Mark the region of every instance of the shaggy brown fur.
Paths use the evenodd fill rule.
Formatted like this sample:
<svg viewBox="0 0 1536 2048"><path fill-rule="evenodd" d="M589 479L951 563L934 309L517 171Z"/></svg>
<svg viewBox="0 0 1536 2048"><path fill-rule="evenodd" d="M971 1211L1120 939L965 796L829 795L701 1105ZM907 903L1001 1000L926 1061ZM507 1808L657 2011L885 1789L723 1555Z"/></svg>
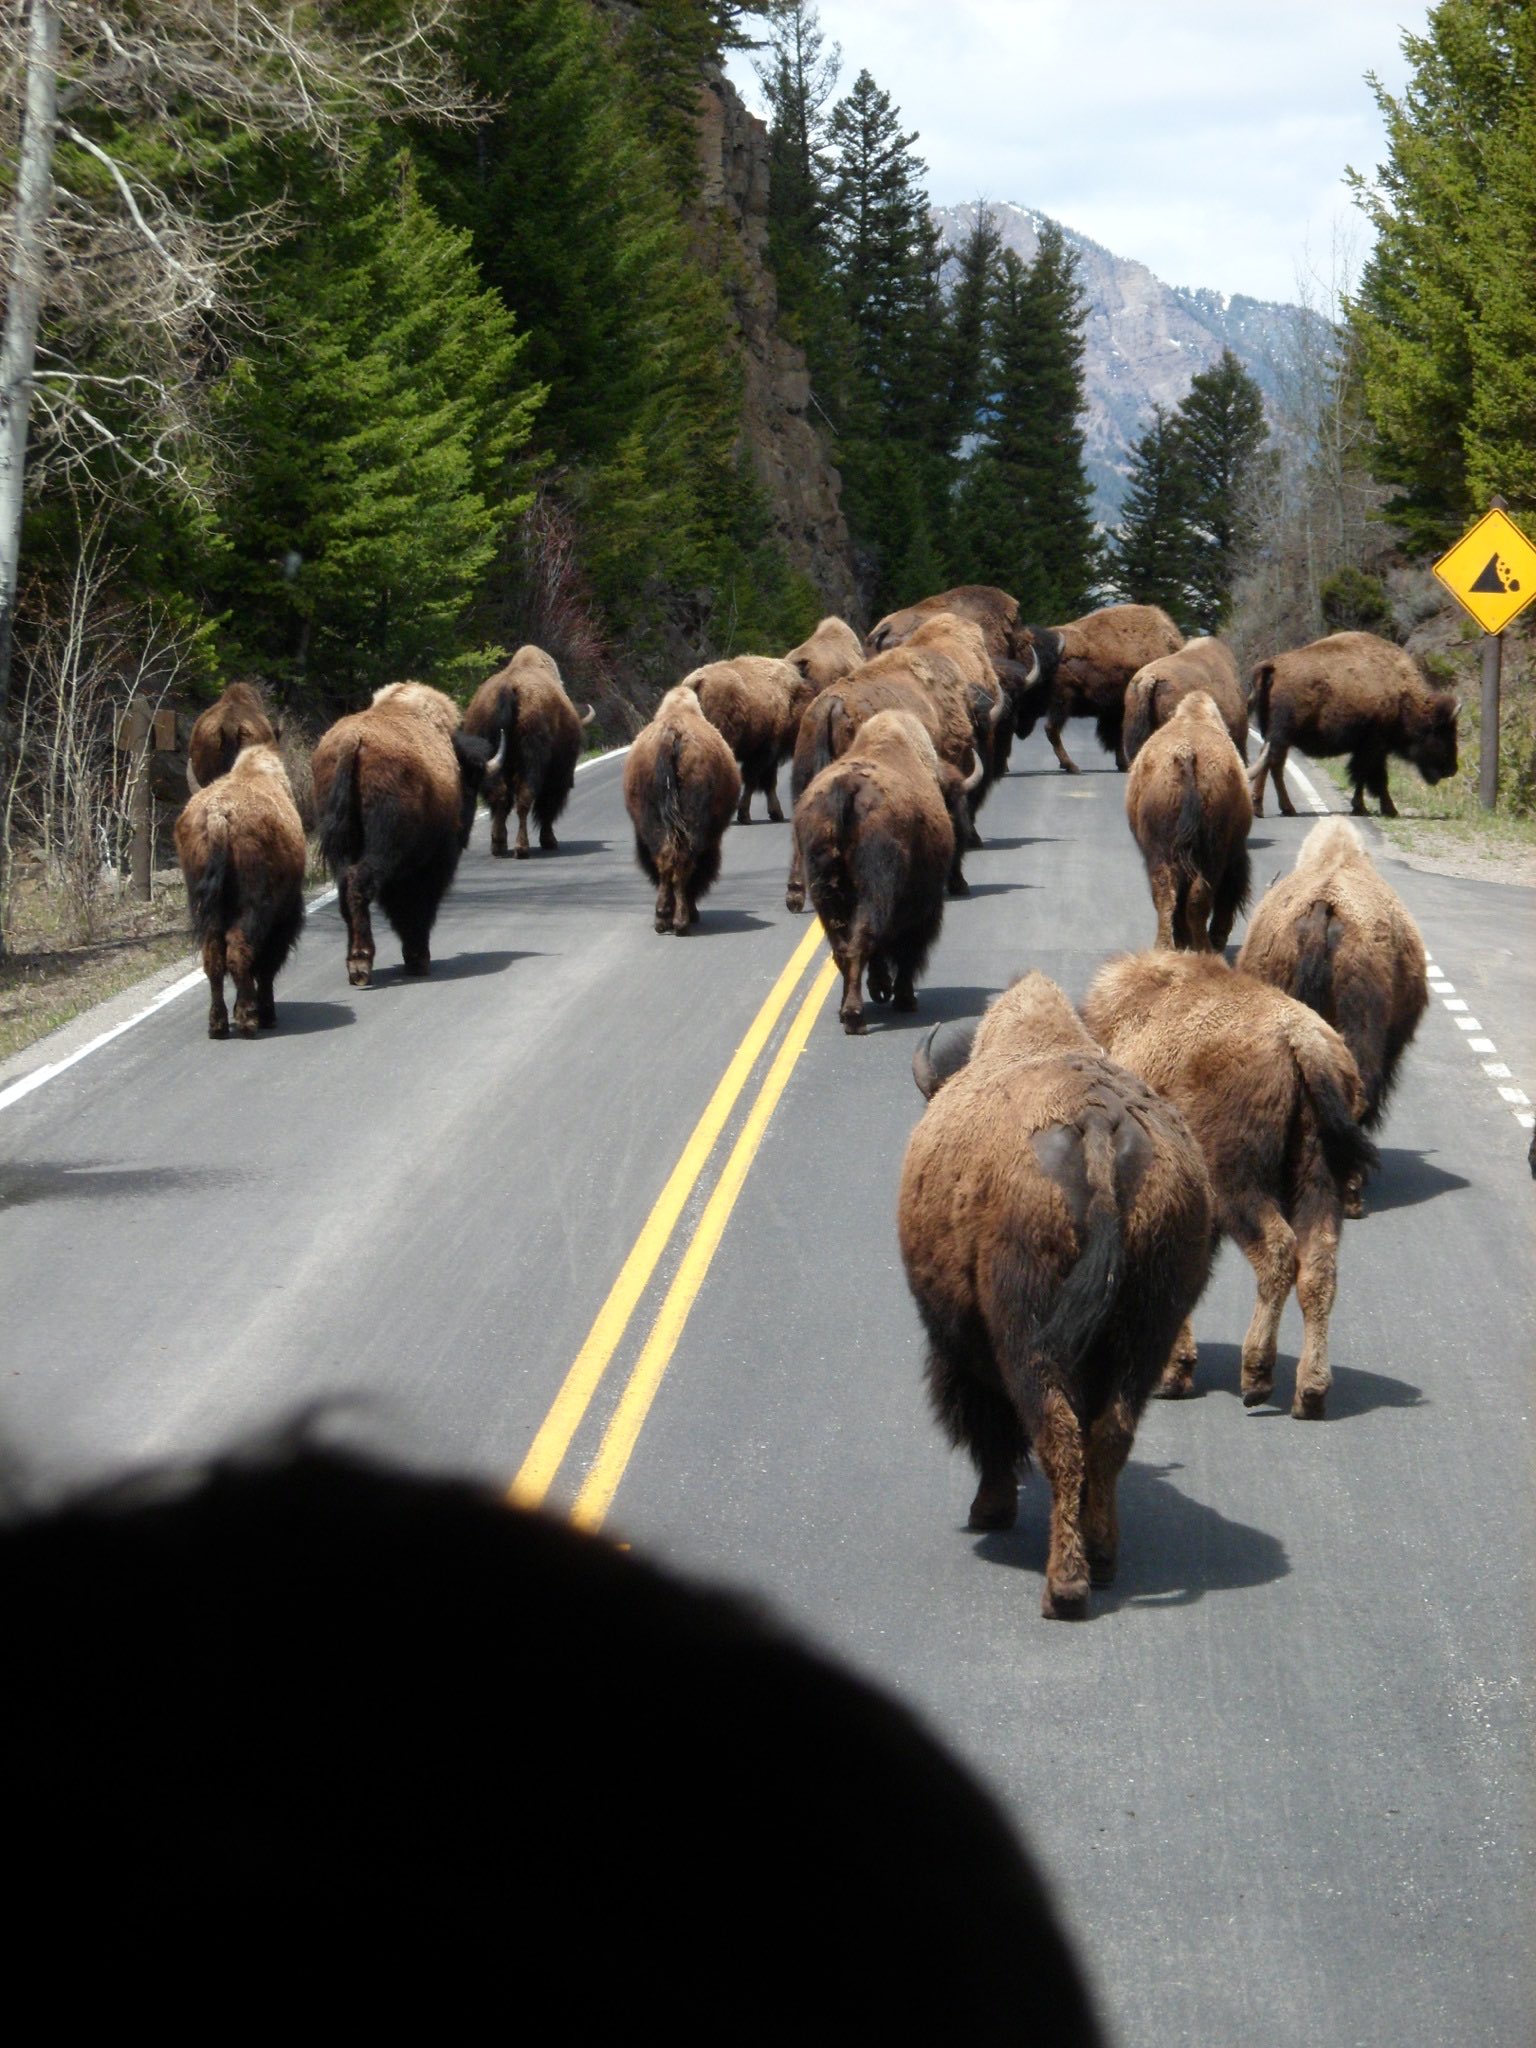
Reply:
<svg viewBox="0 0 1536 2048"><path fill-rule="evenodd" d="M1335 1294L1342 1192L1351 1174L1375 1162L1375 1149L1358 1127L1366 1103L1357 1068L1344 1041L1311 1010L1213 955L1152 951L1111 960L1096 976L1083 1007L1084 1022L1109 1056L1130 1067L1182 1111L1200 1144L1215 1193L1217 1222L1252 1264L1257 1280L1257 1304L1242 1346L1241 1391L1246 1406L1264 1403L1272 1394L1280 1314L1294 1284L1305 1329L1291 1413L1300 1420L1322 1418L1329 1384L1328 1321ZM1194 1337L1186 1324L1165 1374L1162 1392L1176 1396L1193 1390Z"/></svg>
<svg viewBox="0 0 1536 2048"><path fill-rule="evenodd" d="M251 746L274 746L278 736L267 714L264 700L257 685L240 681L230 684L216 702L201 713L193 727L188 748L187 778L189 790L194 793L228 771L242 749Z"/></svg>
<svg viewBox="0 0 1536 2048"><path fill-rule="evenodd" d="M921 970L942 923L946 880L954 858L954 830L940 785L938 759L920 719L906 711L883 711L864 722L849 750L814 779L795 808L794 835L811 897L845 982L839 1016L848 1034L864 1032L863 977L867 965L871 998L880 1003L893 998L897 1011L915 1010L914 975Z"/></svg>
<svg viewBox="0 0 1536 2048"><path fill-rule="evenodd" d="M1184 638L1167 614L1153 606L1118 605L1103 608L1058 628L1030 628L1050 697L1045 733L1064 773L1080 772L1061 744L1061 730L1070 717L1094 716L1101 744L1115 755L1117 768L1128 768L1122 741L1126 688L1133 674L1148 664L1181 648ZM1032 729L1032 722L1018 724L1022 736Z"/></svg>
<svg viewBox="0 0 1536 2048"><path fill-rule="evenodd" d="M380 689L367 710L341 718L321 738L312 757L321 850L336 881L348 932L347 975L352 986L370 986L375 953L370 907L375 896L401 940L405 972L423 976L430 971L429 934L468 837L491 750L486 740L459 730L459 709L450 697L430 687L409 681ZM490 765L500 768L506 749L505 732Z"/></svg>
<svg viewBox="0 0 1536 2048"><path fill-rule="evenodd" d="M1179 1112L1101 1054L1057 986L1033 972L994 1002L979 1025L971 1059L931 1103L910 1140L902 1173L898 1220L903 1263L930 1342L928 1378L934 1409L953 1442L969 1450L980 1478L969 1521L973 1529L1011 1528L1016 1516L1018 1463L1033 1448L1051 1485L1052 1509L1042 1613L1050 1619L1085 1615L1090 1585L1113 1579L1118 1543L1116 1488L1142 1408L1206 1282L1212 1250L1213 1202L1200 1152Z"/></svg>
<svg viewBox="0 0 1536 2048"><path fill-rule="evenodd" d="M1202 690L1182 697L1168 722L1151 735L1131 765L1126 794L1126 814L1145 863L1157 918L1156 945L1197 951L1224 948L1236 916L1249 899L1250 865L1246 841L1252 815L1244 767L1214 700Z"/></svg>
<svg viewBox="0 0 1536 2048"><path fill-rule="evenodd" d="M1209 637L1190 640L1178 651L1148 663L1138 670L1126 687L1123 751L1131 763L1150 734L1168 721L1178 703L1194 690L1204 690L1215 702L1235 749L1246 764L1248 728L1247 705L1232 654L1221 641Z"/></svg>
<svg viewBox="0 0 1536 2048"><path fill-rule="evenodd" d="M1392 643L1366 632L1341 632L1258 665L1253 674L1253 708L1258 725L1267 742L1251 772L1254 812L1262 816L1265 777L1272 779L1282 813L1296 815L1284 779L1285 760L1293 745L1313 756L1349 755L1353 813L1364 816L1366 792L1376 796L1382 815L1397 816L1388 786L1388 757L1394 753L1411 762L1431 785L1456 772L1459 700L1451 693L1430 688L1411 657Z"/></svg>
<svg viewBox="0 0 1536 2048"><path fill-rule="evenodd" d="M579 712L567 694L556 663L543 649L528 644L517 650L508 665L480 686L464 715L463 729L495 746L504 731L508 741L504 769L486 776L481 793L491 815L491 852L497 857L529 857L528 819L531 810L538 824L540 850L558 850L554 826L570 794L584 730L596 715L589 704ZM507 821L515 805L518 823L515 846L508 848Z"/></svg>
<svg viewBox="0 0 1536 2048"><path fill-rule="evenodd" d="M845 682L819 694L803 713L796 739L791 776L791 796L796 806L815 776L846 752L865 720L884 710L913 712L929 735L941 764L941 786L957 839L950 881L951 894L967 892L961 866L964 847L976 838L966 798L983 773L974 748L974 727L968 695L952 664L935 651L901 646L868 663ZM804 909L805 885L798 840L793 838L785 904L793 913Z"/></svg>
<svg viewBox="0 0 1536 2048"><path fill-rule="evenodd" d="M928 687L934 687L928 679L947 669L950 678L959 688L970 717L972 744L982 774L969 796L972 819L998 775L996 734L1007 710L1007 701L979 624L954 612L936 612L927 617L902 644L903 651L912 658L923 657L922 674Z"/></svg>
<svg viewBox="0 0 1536 2048"><path fill-rule="evenodd" d="M697 904L719 874L722 837L741 798L741 779L728 744L703 715L696 692L684 683L665 693L654 717L633 742L625 762L623 785L625 803L634 828L636 861L656 887L655 931L683 936L698 918Z"/></svg>
<svg viewBox="0 0 1536 2048"><path fill-rule="evenodd" d="M786 660L746 655L700 667L683 680L694 689L705 717L721 732L737 762L743 785L735 822L750 823L750 802L755 789L765 793L769 820L783 823L784 816L777 793L777 771L793 750L801 716L815 693L807 679Z"/></svg>
<svg viewBox="0 0 1536 2048"><path fill-rule="evenodd" d="M1028 732L1049 706L1049 688L1044 682L1032 630L1019 620L1017 602L1009 593L993 586L961 586L920 601L879 621L867 639L871 653L879 653L909 642L930 618L946 612L968 620L978 626L1004 700L1000 716L994 719L988 758L988 780L996 780L1006 773L1014 732Z"/></svg>
<svg viewBox="0 0 1536 2048"><path fill-rule="evenodd" d="M1340 817L1319 822L1304 841L1292 873L1273 884L1253 914L1237 965L1316 1010L1339 1032L1356 1060L1365 1094L1364 1128L1374 1131L1382 1120L1402 1053L1412 1040L1428 1001L1424 944L1402 900L1375 868L1355 828ZM1352 1182L1347 1199L1348 1214L1361 1214L1359 1182Z"/></svg>
<svg viewBox="0 0 1536 2048"><path fill-rule="evenodd" d="M305 834L280 757L270 744L246 744L210 785L193 794L176 821L175 838L193 928L201 944L202 964L210 986L209 1037L227 1038L230 1024L222 985L227 971L235 985L234 1027L244 1038L277 1024L272 983L298 938L304 921Z"/></svg>
<svg viewBox="0 0 1536 2048"><path fill-rule="evenodd" d="M812 635L798 646L788 651L784 658L810 684L813 695L840 681L864 664L865 657L863 645L852 628L838 616L827 616L822 619Z"/></svg>

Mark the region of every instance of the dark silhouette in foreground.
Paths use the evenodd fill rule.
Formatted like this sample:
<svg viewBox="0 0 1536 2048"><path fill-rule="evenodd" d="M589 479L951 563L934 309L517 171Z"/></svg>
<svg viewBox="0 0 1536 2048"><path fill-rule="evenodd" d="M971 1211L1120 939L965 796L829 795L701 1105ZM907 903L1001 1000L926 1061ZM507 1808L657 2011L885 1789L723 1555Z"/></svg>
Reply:
<svg viewBox="0 0 1536 2048"><path fill-rule="evenodd" d="M0 1531L0 1599L9 1669L3 1708L12 1955L56 1951L62 1905L91 1962L69 1989L72 2012L163 1982L168 1992L216 1981L220 2011L253 1998L365 2021L429 2000L442 2038L505 2016L509 1988L543 1977L594 2039L720 2029L785 2040L846 2025L852 2038L967 2037L978 2026L1064 2048L1099 2040L1081 1980L1038 1882L992 1803L906 1712L797 1645L733 1600L685 1589L615 1550L469 1487L307 1453L287 1461L138 1483Z"/></svg>

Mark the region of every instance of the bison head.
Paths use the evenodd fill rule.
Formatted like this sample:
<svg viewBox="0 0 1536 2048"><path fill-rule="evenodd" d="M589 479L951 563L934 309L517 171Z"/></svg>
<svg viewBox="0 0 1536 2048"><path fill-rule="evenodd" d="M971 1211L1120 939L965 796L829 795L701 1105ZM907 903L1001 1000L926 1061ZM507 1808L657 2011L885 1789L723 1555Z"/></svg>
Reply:
<svg viewBox="0 0 1536 2048"><path fill-rule="evenodd" d="M1414 721L1405 754L1426 782L1433 785L1455 773L1458 765L1457 732L1460 700L1443 693L1435 693Z"/></svg>

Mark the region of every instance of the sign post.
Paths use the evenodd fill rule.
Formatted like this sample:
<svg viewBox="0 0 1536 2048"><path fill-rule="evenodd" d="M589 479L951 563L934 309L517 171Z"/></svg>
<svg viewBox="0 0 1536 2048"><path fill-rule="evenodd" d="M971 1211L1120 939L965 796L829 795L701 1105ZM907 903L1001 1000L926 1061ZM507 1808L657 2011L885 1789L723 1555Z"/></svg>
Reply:
<svg viewBox="0 0 1536 2048"><path fill-rule="evenodd" d="M133 894L142 900L150 900L152 891L152 807L149 776L150 766L148 745L153 733L153 711L148 699L135 695L118 721L114 740L119 751L129 754L131 846L130 853L130 884Z"/></svg>
<svg viewBox="0 0 1536 2048"><path fill-rule="evenodd" d="M1480 801L1486 810L1494 810L1498 795L1500 707L1503 631L1536 597L1536 547L1508 516L1503 499L1494 497L1491 510L1432 566L1435 575L1483 630L1481 693Z"/></svg>

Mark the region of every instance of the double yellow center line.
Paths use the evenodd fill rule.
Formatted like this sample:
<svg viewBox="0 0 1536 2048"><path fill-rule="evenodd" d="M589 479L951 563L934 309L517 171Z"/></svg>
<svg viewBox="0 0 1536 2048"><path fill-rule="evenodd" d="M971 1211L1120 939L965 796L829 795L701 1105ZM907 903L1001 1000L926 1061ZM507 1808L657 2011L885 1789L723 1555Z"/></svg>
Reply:
<svg viewBox="0 0 1536 2048"><path fill-rule="evenodd" d="M790 1003L823 938L820 923L813 921L745 1034L645 1222L509 1489L510 1501L534 1508L544 1501L721 1134L782 1014ZM571 1510L571 1520L590 1531L601 1527L769 1122L837 972L830 957L813 978L767 1072L660 1307Z"/></svg>

